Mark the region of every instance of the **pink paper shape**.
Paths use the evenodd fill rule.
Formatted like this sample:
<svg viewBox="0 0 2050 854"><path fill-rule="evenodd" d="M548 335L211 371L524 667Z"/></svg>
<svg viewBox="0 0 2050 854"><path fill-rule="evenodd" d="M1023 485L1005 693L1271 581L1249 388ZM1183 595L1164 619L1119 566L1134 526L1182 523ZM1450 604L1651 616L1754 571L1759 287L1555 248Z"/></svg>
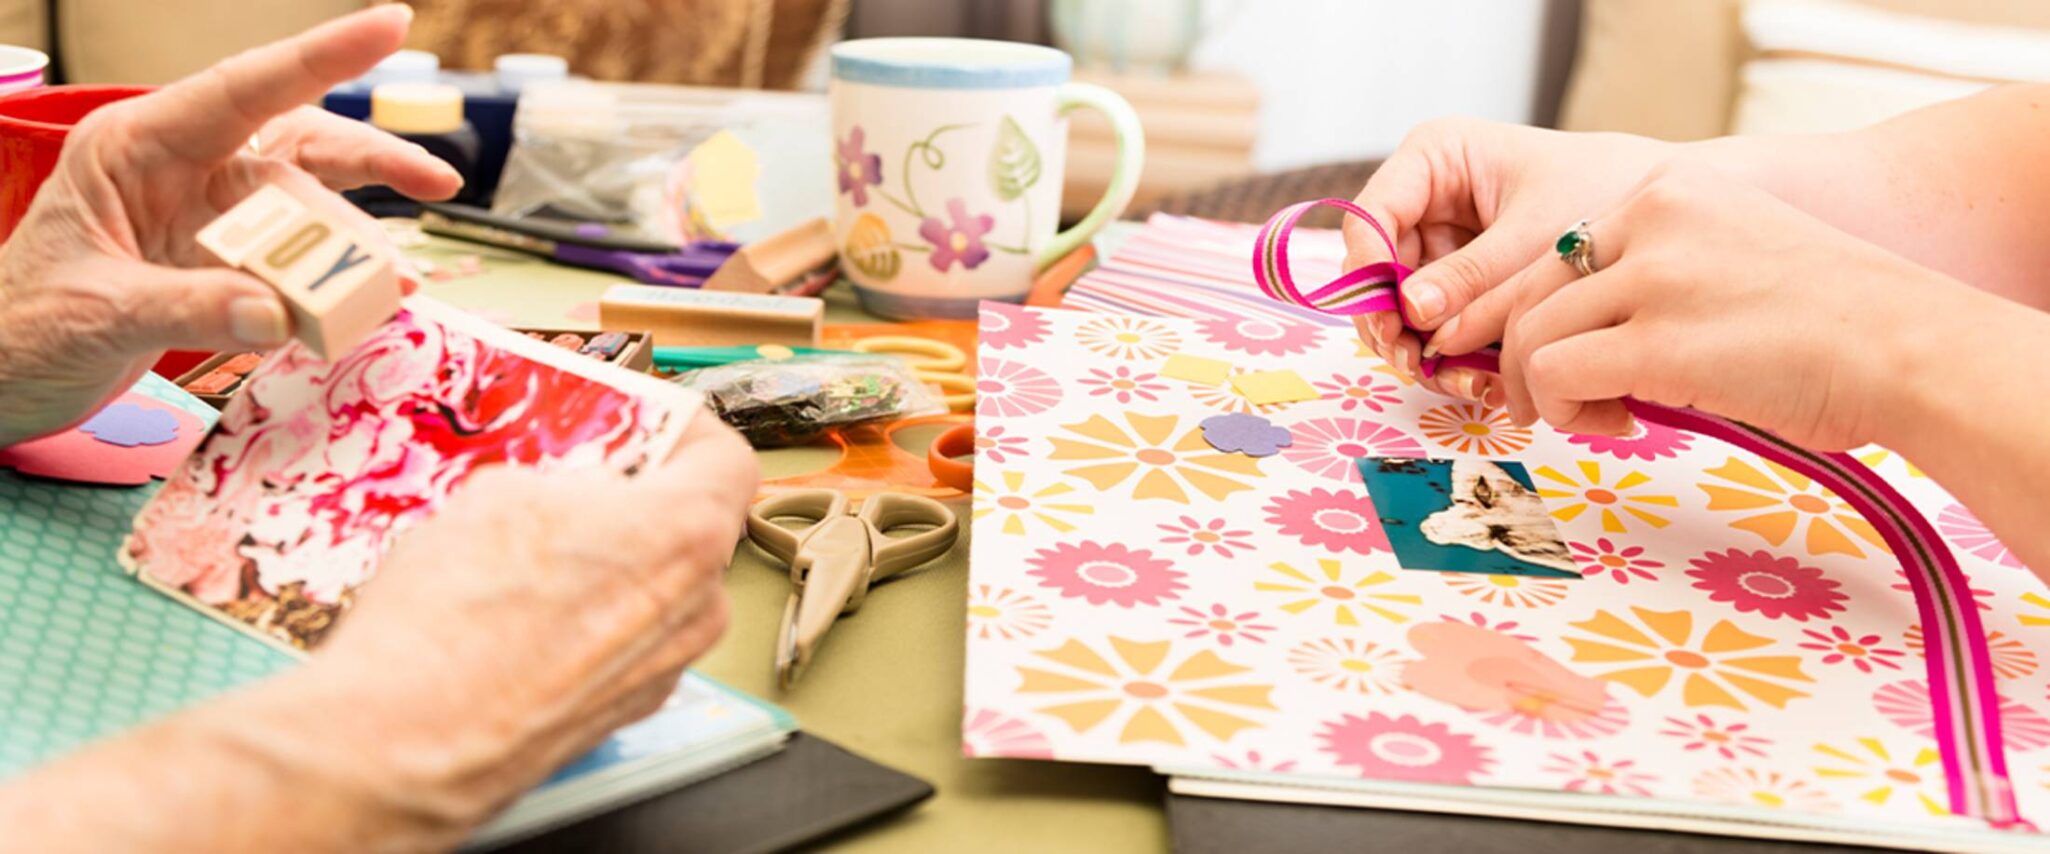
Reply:
<svg viewBox="0 0 2050 854"><path fill-rule="evenodd" d="M0 450L0 467L12 468L23 475L77 483L114 486L137 486L170 476L206 434L202 420L169 404L130 391L76 428Z"/></svg>

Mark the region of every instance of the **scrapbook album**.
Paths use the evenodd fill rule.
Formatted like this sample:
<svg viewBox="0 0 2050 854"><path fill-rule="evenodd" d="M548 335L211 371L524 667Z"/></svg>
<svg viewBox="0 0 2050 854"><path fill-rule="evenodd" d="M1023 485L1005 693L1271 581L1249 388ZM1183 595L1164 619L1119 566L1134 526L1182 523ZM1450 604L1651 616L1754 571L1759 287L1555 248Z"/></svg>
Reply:
<svg viewBox="0 0 2050 854"><path fill-rule="evenodd" d="M1647 423L1632 437L1579 436L1513 425L1506 413L1411 386L1363 349L1349 324L1262 298L1246 272L1253 229L1161 217L1069 294L1072 311L984 306L964 750L973 755L1153 765L1176 774L1178 792L1498 814L1956 850L2044 847L2025 821L2050 809L2050 717L2045 717L2050 601L2042 583L1936 484L1884 449L1859 455L1937 527L1971 586L1966 601L1936 602L1925 615L1890 543L1840 496L1796 471L1708 435ZM1519 466L1561 539L1573 576L1406 569L1396 546L1416 522L1361 474L1388 460L1447 460L1476 470ZM1993 747L1955 736L1954 706L1932 701L1925 629L1965 622L1981 627L2000 704ZM1204 422L1234 412L1288 431L1270 456L1224 450L1207 439ZM1335 234L1297 232L1297 268L1339 262ZM2011 796L2021 823L1955 815L1956 806ZM1274 398L1244 378L1293 373L1311 391ZM1468 478L1515 492L1515 479Z"/></svg>

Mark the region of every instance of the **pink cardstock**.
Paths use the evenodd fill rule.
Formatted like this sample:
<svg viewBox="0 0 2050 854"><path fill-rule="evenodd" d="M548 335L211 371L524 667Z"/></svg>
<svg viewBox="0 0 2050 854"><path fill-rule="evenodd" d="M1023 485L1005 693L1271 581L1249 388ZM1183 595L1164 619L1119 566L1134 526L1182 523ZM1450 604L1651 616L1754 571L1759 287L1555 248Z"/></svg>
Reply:
<svg viewBox="0 0 2050 854"><path fill-rule="evenodd" d="M169 476L201 440L207 428L199 417L131 390L81 424L60 433L0 449L0 468L11 468L24 475L78 483L113 486L139 486Z"/></svg>
<svg viewBox="0 0 2050 854"><path fill-rule="evenodd" d="M599 469L631 474L671 453L701 398L678 386L553 347L418 296L395 318L346 355L325 363L298 343L289 344L252 373L209 435L142 510L122 551L123 562L146 581L276 643L302 650L315 646L351 603L353 591L370 579L395 536L428 517L475 471L500 464L548 471Z"/></svg>

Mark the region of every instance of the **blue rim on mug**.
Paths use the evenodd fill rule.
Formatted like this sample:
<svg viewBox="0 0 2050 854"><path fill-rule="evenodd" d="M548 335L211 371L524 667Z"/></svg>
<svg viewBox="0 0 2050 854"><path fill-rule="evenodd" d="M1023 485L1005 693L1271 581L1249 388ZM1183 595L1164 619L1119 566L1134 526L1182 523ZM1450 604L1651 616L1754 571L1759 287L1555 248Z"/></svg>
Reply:
<svg viewBox="0 0 2050 854"><path fill-rule="evenodd" d="M888 319L917 319L972 320L978 318L980 304L984 302L1022 303L1027 296L1023 294L1013 297L940 297L907 295L870 289L850 280L862 308L869 313Z"/></svg>
<svg viewBox="0 0 2050 854"><path fill-rule="evenodd" d="M862 39L839 43L831 48L831 77L842 81L893 87L943 89L1005 89L1060 85L1071 77L1072 58L1063 51L1039 45L979 39L906 37Z"/></svg>

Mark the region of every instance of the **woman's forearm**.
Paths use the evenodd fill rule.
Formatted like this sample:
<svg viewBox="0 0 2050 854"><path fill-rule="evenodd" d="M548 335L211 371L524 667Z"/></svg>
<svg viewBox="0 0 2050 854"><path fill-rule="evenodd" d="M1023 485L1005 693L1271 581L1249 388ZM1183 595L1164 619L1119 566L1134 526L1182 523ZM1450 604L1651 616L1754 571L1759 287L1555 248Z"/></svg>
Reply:
<svg viewBox="0 0 2050 854"><path fill-rule="evenodd" d="M1840 134L1727 138L1687 144L1687 154L1742 176L1793 205L1848 232L1977 287L2038 308L2050 309L2050 227L2050 85L2010 86L1914 111L1866 129Z"/></svg>
<svg viewBox="0 0 2050 854"><path fill-rule="evenodd" d="M1871 342L1872 348L1898 348L1913 355L1902 362L1894 406L1896 414L1878 440L1919 466L1982 520L2038 576L2050 580L2050 444L2050 363L2041 352L2050 339L2050 315L1960 287L1944 306L1931 306L1931 316L1944 318L1915 333L1915 342Z"/></svg>
<svg viewBox="0 0 2050 854"><path fill-rule="evenodd" d="M257 686L88 748L0 787L0 824L13 849L40 851L332 851L444 849L455 846L482 812L471 804L445 801L400 777L389 764L373 715L365 715L360 694L315 666L306 666Z"/></svg>

